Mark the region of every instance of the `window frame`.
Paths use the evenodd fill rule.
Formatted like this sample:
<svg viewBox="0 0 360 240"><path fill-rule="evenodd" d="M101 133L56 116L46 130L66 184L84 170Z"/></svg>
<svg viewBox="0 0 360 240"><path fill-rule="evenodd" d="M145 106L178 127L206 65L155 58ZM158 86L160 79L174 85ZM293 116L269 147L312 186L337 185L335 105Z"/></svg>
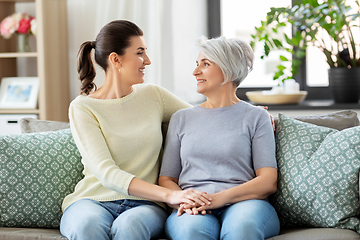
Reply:
<svg viewBox="0 0 360 240"><path fill-rule="evenodd" d="M308 92L307 100L328 100L332 99L332 95L329 86L316 87L308 86L306 82L306 55L304 58L298 75L294 76L294 79L300 84L300 89ZM221 36L221 0L207 0L207 9L208 31L208 37L211 38ZM244 100L248 100L245 93L248 91L253 91L270 90L270 87L263 87L245 88L239 87L237 90L237 94L239 98ZM292 0L293 4L296 0Z"/></svg>

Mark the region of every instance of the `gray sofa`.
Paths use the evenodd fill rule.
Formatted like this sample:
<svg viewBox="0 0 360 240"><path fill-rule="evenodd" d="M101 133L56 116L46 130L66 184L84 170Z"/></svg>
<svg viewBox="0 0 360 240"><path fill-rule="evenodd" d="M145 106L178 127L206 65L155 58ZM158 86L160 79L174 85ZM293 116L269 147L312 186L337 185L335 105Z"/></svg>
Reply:
<svg viewBox="0 0 360 240"><path fill-rule="evenodd" d="M6 215L7 208L0 208L0 227L0 240L37 240L66 239L61 235L57 226L58 222L52 223L50 220L43 223L44 227L40 227L36 226L37 222L28 221L29 226L22 225L21 220L15 220L7 227L6 219L16 216L18 211L12 211L14 216ZM299 224L299 226L290 226L290 228L282 227L280 235L270 239L273 240L307 240L331 240L351 240L360 239L360 235L356 231L345 229L341 229L330 227L311 227ZM54 143L55 148L62 152L66 152L56 145L56 140L58 135L51 135L50 132L61 132L61 134L67 134L68 123L63 123L48 121L42 121L34 119L22 119L20 124L23 132L22 136L26 135L31 137L21 141L19 145L33 143L40 148L51 153L51 148L42 145L42 141L49 141L47 139L52 139ZM347 110L325 115L299 117L297 120L340 130L360 125L356 112ZM16 140L20 136L16 135L15 137L2 136L0 143L0 204L3 204L5 196L4 190L1 188L2 184L9 178L9 174L5 175L1 168L4 166L5 162L2 158L3 153L9 154L8 146L4 146L3 142L8 142ZM74 153L67 153L70 156L74 155L71 167L69 164L69 169L76 169L80 172L79 166L78 153L73 149ZM69 146L69 138L64 138L62 135L59 139L68 147L72 149L73 141ZM59 200L63 197L58 194L54 197L55 207L59 204ZM69 187L73 188L75 183L79 176L71 180L69 179ZM54 217L59 219L59 212L52 207L51 211L55 211ZM22 219L26 219L26 213L21 212ZM44 204L50 205L53 203L47 203L44 197ZM57 191L56 185L51 191ZM43 134L46 130L50 135ZM32 214L30 209L29 217L31 218ZM279 122L276 118L276 126ZM164 133L166 129L166 125L164 125ZM34 200L34 196L28 200ZM52 154L55 159L56 154ZM52 175L52 178L56 177L56 175ZM23 174L22 178L27 177ZM52 217L48 216L49 220ZM21 152L21 145L19 148ZM3 191L3 198L1 196Z"/></svg>

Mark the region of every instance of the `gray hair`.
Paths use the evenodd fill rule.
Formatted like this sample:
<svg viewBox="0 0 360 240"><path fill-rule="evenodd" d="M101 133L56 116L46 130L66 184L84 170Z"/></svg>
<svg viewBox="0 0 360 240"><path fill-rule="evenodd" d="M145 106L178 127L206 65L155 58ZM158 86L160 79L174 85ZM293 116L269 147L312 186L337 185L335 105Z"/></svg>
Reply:
<svg viewBox="0 0 360 240"><path fill-rule="evenodd" d="M244 80L253 67L254 54L251 48L248 44L243 41L239 39L233 38L228 39L224 37L220 37L211 39L207 39L206 37L202 37L197 40L197 45L200 49L200 52L207 58L219 66L224 76L224 83L232 81L234 86L238 87L240 83Z"/></svg>

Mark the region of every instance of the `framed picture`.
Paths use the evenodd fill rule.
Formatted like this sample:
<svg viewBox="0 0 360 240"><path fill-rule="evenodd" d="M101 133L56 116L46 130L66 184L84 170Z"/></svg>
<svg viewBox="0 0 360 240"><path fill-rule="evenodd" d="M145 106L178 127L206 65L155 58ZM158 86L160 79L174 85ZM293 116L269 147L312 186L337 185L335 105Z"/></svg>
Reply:
<svg viewBox="0 0 360 240"><path fill-rule="evenodd" d="M0 108L5 109L35 109L37 106L37 102L39 90L39 81L38 77L8 77L6 78L2 78L0 86Z"/></svg>

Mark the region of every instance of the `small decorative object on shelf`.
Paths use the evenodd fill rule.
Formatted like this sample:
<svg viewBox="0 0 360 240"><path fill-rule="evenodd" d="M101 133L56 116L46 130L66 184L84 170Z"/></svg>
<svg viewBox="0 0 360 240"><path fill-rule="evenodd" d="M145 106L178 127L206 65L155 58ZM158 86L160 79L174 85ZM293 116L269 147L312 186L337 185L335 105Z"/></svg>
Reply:
<svg viewBox="0 0 360 240"><path fill-rule="evenodd" d="M307 95L307 91L300 91L299 84L293 79L287 79L283 81L285 82L280 81L280 83L272 88L270 91L250 91L246 92L246 95L250 101L259 104L270 104L268 105L275 104L275 105L282 104L297 104L301 103L305 99Z"/></svg>
<svg viewBox="0 0 360 240"><path fill-rule="evenodd" d="M17 33L19 38L19 42L18 49L19 52L29 52L31 51L29 43L29 36L32 34L36 36L37 31L36 20L34 17L29 15L25 13L15 13L11 15L2 20L0 24L0 33L5 39L9 39L14 33Z"/></svg>
<svg viewBox="0 0 360 240"><path fill-rule="evenodd" d="M1 79L0 90L0 109L35 109L37 105L38 96L39 90L39 81L38 77L7 77Z"/></svg>
<svg viewBox="0 0 360 240"><path fill-rule="evenodd" d="M29 34L19 34L18 39L18 52L31 52L30 46L29 43Z"/></svg>

